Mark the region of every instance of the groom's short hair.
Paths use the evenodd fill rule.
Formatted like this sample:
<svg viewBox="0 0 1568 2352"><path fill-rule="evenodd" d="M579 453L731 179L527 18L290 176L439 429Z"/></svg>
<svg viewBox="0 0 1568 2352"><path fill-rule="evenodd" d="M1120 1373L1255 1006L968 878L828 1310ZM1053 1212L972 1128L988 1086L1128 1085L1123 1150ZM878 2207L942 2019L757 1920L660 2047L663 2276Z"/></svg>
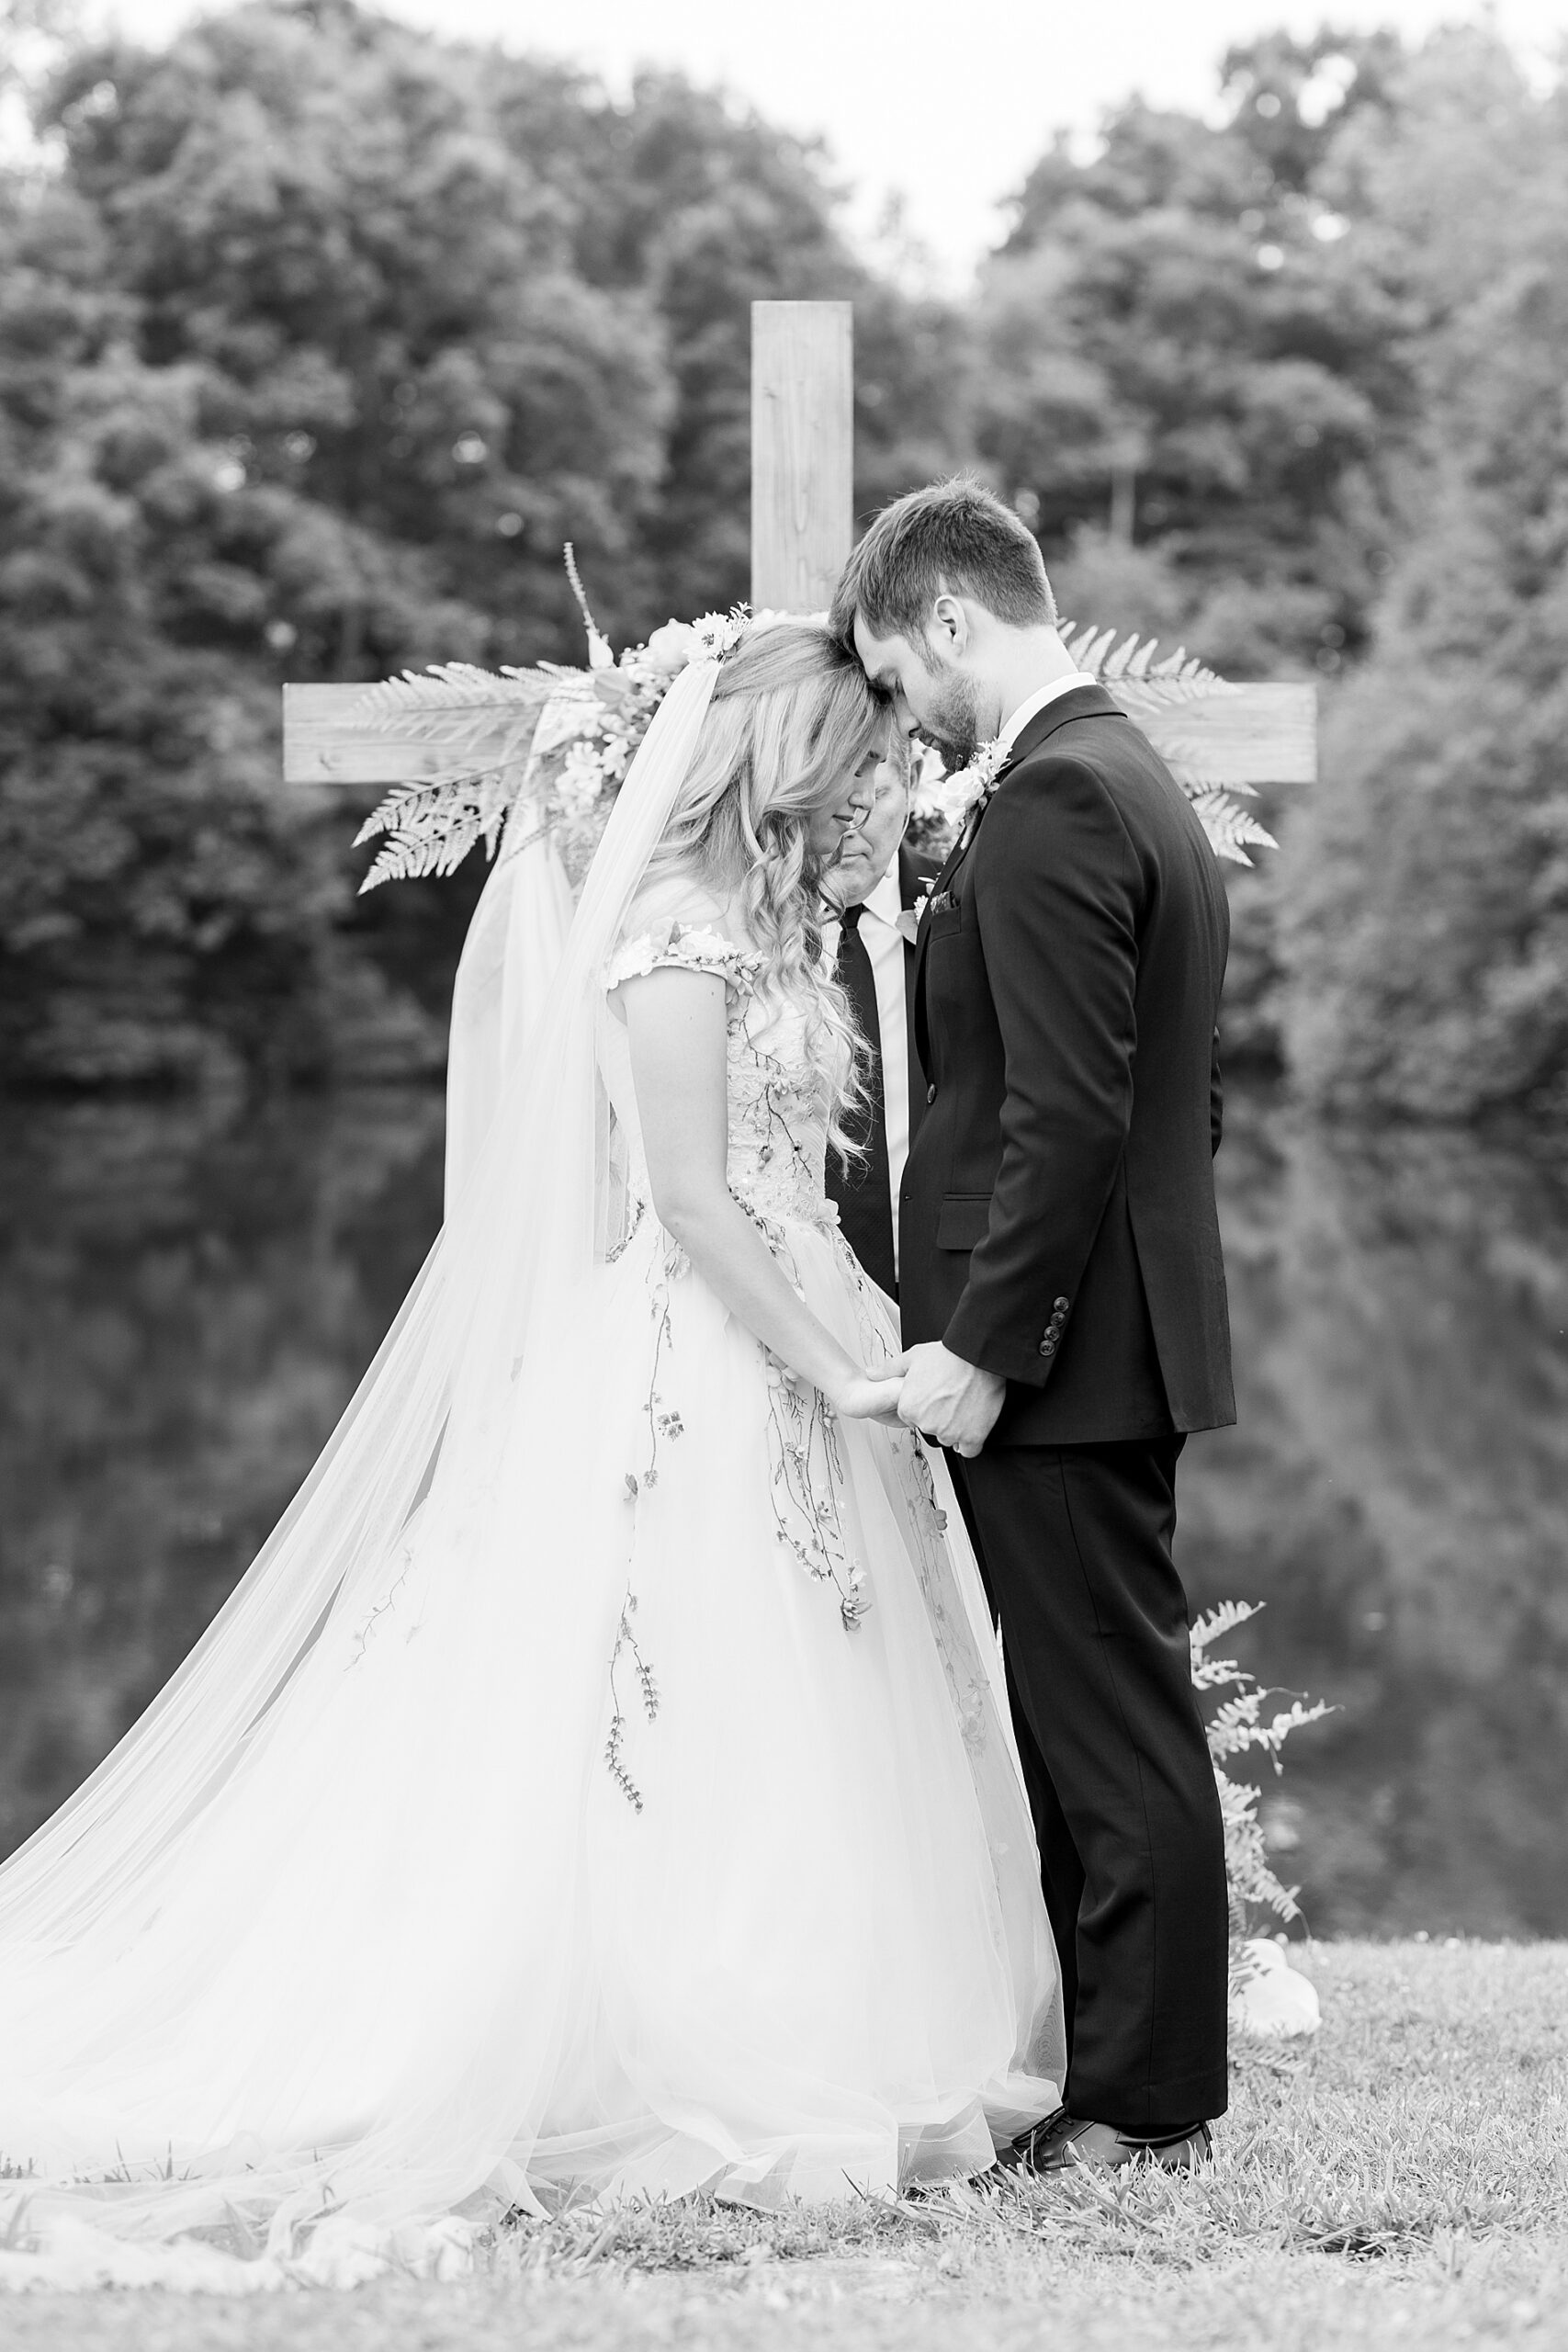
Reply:
<svg viewBox="0 0 1568 2352"><path fill-rule="evenodd" d="M1017 627L1056 625L1056 610L1038 544L1021 518L980 483L960 477L908 493L882 510L853 551L838 585L829 623L833 633L851 645L857 613L876 638L902 635L921 642L935 599L943 590L970 597L1005 622Z"/></svg>

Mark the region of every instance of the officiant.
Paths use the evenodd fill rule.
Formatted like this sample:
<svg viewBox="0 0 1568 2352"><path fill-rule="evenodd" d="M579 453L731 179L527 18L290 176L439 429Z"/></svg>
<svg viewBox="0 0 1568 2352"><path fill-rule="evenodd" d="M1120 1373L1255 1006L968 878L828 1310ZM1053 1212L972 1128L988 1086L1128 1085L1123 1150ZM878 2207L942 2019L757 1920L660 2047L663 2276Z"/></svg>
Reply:
<svg viewBox="0 0 1568 2352"><path fill-rule="evenodd" d="M890 1297L897 1297L897 1201L905 1161L926 1107L926 1086L913 1039L911 988L916 902L938 869L907 842L912 777L906 747L901 743L877 771L873 803L825 885L840 912L824 926L824 944L870 1050L863 1101L853 1108L846 1124L862 1154L846 1167L829 1149L826 1190L839 1206L841 1231L863 1267Z"/></svg>

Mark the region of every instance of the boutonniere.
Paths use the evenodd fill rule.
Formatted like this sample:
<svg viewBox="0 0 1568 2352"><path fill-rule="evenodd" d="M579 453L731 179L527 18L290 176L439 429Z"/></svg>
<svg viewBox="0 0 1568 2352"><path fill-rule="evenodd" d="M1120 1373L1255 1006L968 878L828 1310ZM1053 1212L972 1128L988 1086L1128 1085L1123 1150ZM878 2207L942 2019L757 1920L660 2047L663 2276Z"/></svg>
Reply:
<svg viewBox="0 0 1568 2352"><path fill-rule="evenodd" d="M915 944L919 922L927 910L934 885L934 878L923 881L919 886L910 907L900 910L896 926L901 937L911 946Z"/></svg>
<svg viewBox="0 0 1568 2352"><path fill-rule="evenodd" d="M962 819L965 822L987 801L996 788L998 774L1006 756L1008 748L998 737L980 745L967 766L947 780L955 800L962 794Z"/></svg>
<svg viewBox="0 0 1568 2352"><path fill-rule="evenodd" d="M933 753L924 765L911 796L911 811L916 820L954 836L991 796L1009 750L997 739L981 745L964 768L943 773Z"/></svg>

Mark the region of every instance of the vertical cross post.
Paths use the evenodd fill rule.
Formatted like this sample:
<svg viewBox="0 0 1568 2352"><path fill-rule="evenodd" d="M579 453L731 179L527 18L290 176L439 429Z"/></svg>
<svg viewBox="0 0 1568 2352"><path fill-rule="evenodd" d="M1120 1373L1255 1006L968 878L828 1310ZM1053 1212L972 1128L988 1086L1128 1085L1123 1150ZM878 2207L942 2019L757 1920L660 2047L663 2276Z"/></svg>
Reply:
<svg viewBox="0 0 1568 2352"><path fill-rule="evenodd" d="M847 302L756 302L752 304L751 601L755 608L806 613L827 607L851 549L852 527L852 306ZM1148 723L1153 741L1199 767L1213 785L1309 783L1315 778L1315 695L1310 684L1251 684L1173 708L1166 724ZM441 771L441 756L415 733L400 738L367 721L363 684L300 684L284 689L284 777L291 785L358 788L430 777Z"/></svg>
<svg viewBox="0 0 1568 2352"><path fill-rule="evenodd" d="M851 548L852 524L852 305L847 301L759 301L752 303L751 475L751 600L754 608L806 613L826 608Z"/></svg>

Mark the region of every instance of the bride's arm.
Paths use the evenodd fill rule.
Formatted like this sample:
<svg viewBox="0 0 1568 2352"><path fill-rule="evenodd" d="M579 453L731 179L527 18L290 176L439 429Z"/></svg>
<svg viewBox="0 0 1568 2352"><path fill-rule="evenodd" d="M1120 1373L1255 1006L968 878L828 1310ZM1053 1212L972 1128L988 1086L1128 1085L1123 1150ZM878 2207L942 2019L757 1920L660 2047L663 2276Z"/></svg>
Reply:
<svg viewBox="0 0 1568 2352"><path fill-rule="evenodd" d="M852 1357L792 1289L763 1238L728 1189L727 1011L725 979L714 973L665 967L623 981L619 992L626 1013L631 1066L656 1215L721 1301L790 1370L819 1389L841 1413L896 1419L902 1365L874 1377Z"/></svg>

